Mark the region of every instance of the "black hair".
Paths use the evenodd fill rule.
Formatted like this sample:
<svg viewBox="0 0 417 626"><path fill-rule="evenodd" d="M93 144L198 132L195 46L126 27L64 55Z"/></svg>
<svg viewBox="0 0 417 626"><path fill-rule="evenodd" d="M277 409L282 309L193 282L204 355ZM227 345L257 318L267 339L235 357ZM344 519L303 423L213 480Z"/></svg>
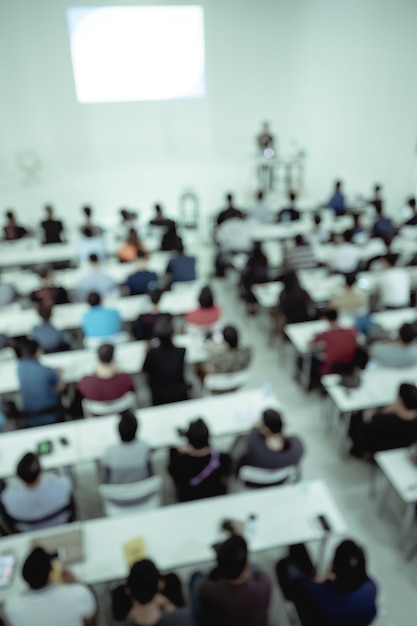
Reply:
<svg viewBox="0 0 417 626"><path fill-rule="evenodd" d="M35 547L25 561L22 568L22 576L32 590L38 590L44 588L48 583L51 567L51 556L41 547Z"/></svg>
<svg viewBox="0 0 417 626"><path fill-rule="evenodd" d="M304 237L300 234L297 234L294 239L296 246L301 246L306 244Z"/></svg>
<svg viewBox="0 0 417 626"><path fill-rule="evenodd" d="M88 304L92 307L97 306L101 304L101 296L99 293L95 292L90 292L87 299Z"/></svg>
<svg viewBox="0 0 417 626"><path fill-rule="evenodd" d="M345 275L345 280L346 284L348 287L352 287L356 282L356 274L353 272L352 272Z"/></svg>
<svg viewBox="0 0 417 626"><path fill-rule="evenodd" d="M11 219L15 219L15 217L13 211L10 210L6 212L6 217L11 220Z"/></svg>
<svg viewBox="0 0 417 626"><path fill-rule="evenodd" d="M93 232L92 228L89 227L85 227L83 230L83 235L84 233L85 237L89 238L93 237Z"/></svg>
<svg viewBox="0 0 417 626"><path fill-rule="evenodd" d="M229 325L224 327L223 332L223 336L225 341L230 347L230 348L234 349L238 348L238 346L239 338L237 329L233 326Z"/></svg>
<svg viewBox="0 0 417 626"><path fill-rule="evenodd" d="M399 331L399 336L402 342L406 344L408 344L412 343L415 338L415 335L414 330L412 325L408 323L404 323L400 328Z"/></svg>
<svg viewBox="0 0 417 626"><path fill-rule="evenodd" d="M168 346L172 345L173 326L171 318L164 316L157 320L154 326L154 333L155 337L159 339L161 346Z"/></svg>
<svg viewBox="0 0 417 626"><path fill-rule="evenodd" d="M329 321L336 321L338 318L338 313L336 309L327 309L324 313L324 317Z"/></svg>
<svg viewBox="0 0 417 626"><path fill-rule="evenodd" d="M290 270L282 276L282 281L284 286L284 290L288 293L293 293L302 290L297 274L294 270Z"/></svg>
<svg viewBox="0 0 417 626"><path fill-rule="evenodd" d="M155 564L150 559L145 559L135 563L131 568L128 579L128 585L131 595L138 603L143 605L149 603L154 597L158 591L158 586L160 579L160 574Z"/></svg>
<svg viewBox="0 0 417 626"><path fill-rule="evenodd" d="M155 211L158 214L162 214L162 208L160 204L156 204L154 205Z"/></svg>
<svg viewBox="0 0 417 626"><path fill-rule="evenodd" d="M17 466L17 476L25 483L29 485L35 483L39 476L41 472L41 468L38 457L32 453L26 453L19 462Z"/></svg>
<svg viewBox="0 0 417 626"><path fill-rule="evenodd" d="M290 191L288 194L288 197L291 202L294 202L296 200L297 196L295 192L294 191Z"/></svg>
<svg viewBox="0 0 417 626"><path fill-rule="evenodd" d="M413 208L416 208L416 198L414 197L410 197L408 200L408 205Z"/></svg>
<svg viewBox="0 0 417 626"><path fill-rule="evenodd" d="M333 560L332 570L335 576L335 582L337 587L342 591L347 592L351 592L357 589L363 585L367 579L365 555L363 549L352 540L344 540L338 546L335 552Z"/></svg>
<svg viewBox="0 0 417 626"><path fill-rule="evenodd" d="M352 231L351 229L347 229L343 234L344 241L350 243L352 240Z"/></svg>
<svg viewBox="0 0 417 626"><path fill-rule="evenodd" d="M158 305L161 299L163 291L159 289L155 289L151 291L150 290L149 295L150 299L153 305Z"/></svg>
<svg viewBox="0 0 417 626"><path fill-rule="evenodd" d="M226 195L226 200L231 204L233 201L233 194L229 192Z"/></svg>
<svg viewBox="0 0 417 626"><path fill-rule="evenodd" d="M137 254L137 258L140 259L145 259L146 257L146 255L142 249L138 249Z"/></svg>
<svg viewBox="0 0 417 626"><path fill-rule="evenodd" d="M319 213L315 213L313 217L314 222L317 226L318 225L320 224L322 220L320 215Z"/></svg>
<svg viewBox="0 0 417 626"><path fill-rule="evenodd" d="M214 306L214 300L213 293L210 287L208 286L204 286L201 291L198 299L199 303L202 308L210 308Z"/></svg>
<svg viewBox="0 0 417 626"><path fill-rule="evenodd" d="M114 347L111 343L106 343L101 345L98 349L98 357L101 363L106 364L108 364L112 362L114 355Z"/></svg>
<svg viewBox="0 0 417 626"><path fill-rule="evenodd" d="M135 415L132 411L128 410L121 413L121 418L118 425L119 434L123 442L132 442L135 438L138 427L138 423L137 419Z"/></svg>
<svg viewBox="0 0 417 626"><path fill-rule="evenodd" d="M39 316L45 321L49 321L51 319L52 315L52 305L49 303L44 302L39 304L38 309Z"/></svg>
<svg viewBox="0 0 417 626"><path fill-rule="evenodd" d="M275 434L281 433L283 428L283 424L281 416L279 412L273 409L265 409L262 416L264 423L268 430Z"/></svg>
<svg viewBox="0 0 417 626"><path fill-rule="evenodd" d="M93 253L89 255L89 261L92 263L98 263L99 260L97 254Z"/></svg>
<svg viewBox="0 0 417 626"><path fill-rule="evenodd" d="M21 356L24 358L30 358L36 356L37 352L39 348L39 343L33 339L25 338L22 342L20 346Z"/></svg>
<svg viewBox="0 0 417 626"><path fill-rule="evenodd" d="M257 198L258 200L262 200L264 196L264 192L261 190L260 189L257 193Z"/></svg>
<svg viewBox="0 0 417 626"><path fill-rule="evenodd" d="M248 551L246 542L244 538L238 535L234 535L220 545L217 552L217 561L220 575L223 579L232 580L238 579L246 567L248 556Z"/></svg>
<svg viewBox="0 0 417 626"><path fill-rule="evenodd" d="M46 265L41 267L38 270L38 274L41 279L45 279L49 277L52 272L52 268L49 266Z"/></svg>
<svg viewBox="0 0 417 626"><path fill-rule="evenodd" d="M390 267L394 267L397 259L397 255L393 254L388 254L383 257L383 258Z"/></svg>
<svg viewBox="0 0 417 626"><path fill-rule="evenodd" d="M335 183L335 188L336 190L340 189L340 188L342 184L341 180L336 180Z"/></svg>
<svg viewBox="0 0 417 626"><path fill-rule="evenodd" d="M400 385L398 394L407 410L417 410L417 387L410 383L404 383Z"/></svg>
<svg viewBox="0 0 417 626"><path fill-rule="evenodd" d="M199 418L190 423L188 429L185 434L191 446L196 449L203 449L209 445L209 431L207 426L203 419Z"/></svg>
<svg viewBox="0 0 417 626"><path fill-rule="evenodd" d="M84 206L82 209L82 210L86 217L91 217L92 213L92 210L90 206Z"/></svg>

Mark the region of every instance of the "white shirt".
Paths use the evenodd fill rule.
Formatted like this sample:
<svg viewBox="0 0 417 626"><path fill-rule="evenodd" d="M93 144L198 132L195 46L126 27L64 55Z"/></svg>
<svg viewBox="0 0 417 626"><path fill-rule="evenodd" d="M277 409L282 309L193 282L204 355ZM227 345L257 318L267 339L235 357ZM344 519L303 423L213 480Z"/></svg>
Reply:
<svg viewBox="0 0 417 626"><path fill-rule="evenodd" d="M217 234L217 238L223 250L230 251L228 250L237 251L249 251L252 247L252 242L251 227L249 223L241 219L236 219L232 218L223 223L218 229Z"/></svg>
<svg viewBox="0 0 417 626"><path fill-rule="evenodd" d="M78 284L77 289L78 298L84 301L86 300L90 292L97 292L103 297L112 293L117 289L117 285L110 275L99 268L93 268L82 276Z"/></svg>
<svg viewBox="0 0 417 626"><path fill-rule="evenodd" d="M328 263L329 267L335 271L346 273L354 272L357 268L360 260L360 253L357 247L351 243L346 242L344 243L336 244L333 249L329 258Z"/></svg>
<svg viewBox="0 0 417 626"><path fill-rule="evenodd" d="M251 217L261 223L269 223L271 220L271 212L269 208L263 201L258 201L254 206L250 214Z"/></svg>
<svg viewBox="0 0 417 626"><path fill-rule="evenodd" d="M386 307L406 307L410 305L410 279L409 275L405 269L400 267L386 268L382 271L379 283L380 296L382 305Z"/></svg>
<svg viewBox="0 0 417 626"><path fill-rule="evenodd" d="M5 615L10 626L83 626L84 619L92 617L96 611L96 603L93 593L84 585L73 583L71 584L53 584L36 591L31 590L23 594L16 595L7 600L4 606Z"/></svg>

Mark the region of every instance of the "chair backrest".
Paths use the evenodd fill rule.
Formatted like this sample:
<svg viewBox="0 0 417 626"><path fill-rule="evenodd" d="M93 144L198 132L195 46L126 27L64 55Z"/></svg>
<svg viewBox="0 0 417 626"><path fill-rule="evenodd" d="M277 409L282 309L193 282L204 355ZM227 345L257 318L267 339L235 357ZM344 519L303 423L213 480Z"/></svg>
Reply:
<svg viewBox="0 0 417 626"><path fill-rule="evenodd" d="M136 396L134 392L130 391L119 398L111 401L96 401L85 399L82 400L82 406L84 417L88 418L116 414L120 413L127 410L136 408Z"/></svg>
<svg viewBox="0 0 417 626"><path fill-rule="evenodd" d="M298 478L298 465L291 465L286 467L278 469L267 469L250 466L242 466L239 471L238 478L246 487L254 487L271 486L280 484L296 482Z"/></svg>
<svg viewBox="0 0 417 626"><path fill-rule="evenodd" d="M204 388L209 393L224 393L236 390L243 386L247 382L249 375L249 370L245 369L237 372L225 373L215 373L207 375L204 380Z"/></svg>
<svg viewBox="0 0 417 626"><path fill-rule="evenodd" d="M98 488L104 511L106 516L114 516L158 507L161 503L162 480L161 476L153 476L134 483L118 484L101 484Z"/></svg>
<svg viewBox="0 0 417 626"><path fill-rule="evenodd" d="M108 336L98 337L84 337L83 342L86 349L95 351L102 345L106 343L111 343L113 344L126 343L132 340L128 332L124 331Z"/></svg>

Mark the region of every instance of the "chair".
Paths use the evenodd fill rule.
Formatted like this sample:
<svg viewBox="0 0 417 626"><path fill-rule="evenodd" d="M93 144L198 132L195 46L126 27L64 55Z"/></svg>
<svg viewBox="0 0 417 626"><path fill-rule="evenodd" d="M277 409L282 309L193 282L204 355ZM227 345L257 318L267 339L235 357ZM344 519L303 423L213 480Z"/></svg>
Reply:
<svg viewBox="0 0 417 626"><path fill-rule="evenodd" d="M100 337L88 336L83 338L83 342L86 349L92 350L96 350L102 345L106 343L118 344L122 343L126 343L132 340L128 332L124 331L120 332L112 335Z"/></svg>
<svg viewBox="0 0 417 626"><path fill-rule="evenodd" d="M278 469L267 469L245 465L240 468L238 475L238 481L246 488L256 488L297 482L299 476L299 469L298 465L293 465Z"/></svg>
<svg viewBox="0 0 417 626"><path fill-rule="evenodd" d="M162 480L161 476L153 476L137 482L121 484L102 484L98 486L99 493L103 507L106 516L115 516L158 507L161 503L161 498Z"/></svg>
<svg viewBox="0 0 417 626"><path fill-rule="evenodd" d="M215 373L207 375L204 380L204 392L208 394L221 394L237 390L245 384L249 377L249 370L245 369L237 372L225 373Z"/></svg>
<svg viewBox="0 0 417 626"><path fill-rule="evenodd" d="M130 391L119 398L111 401L97 401L85 399L82 400L82 406L84 417L89 418L99 417L107 415L117 414L130 409L134 409L136 406L136 396L134 392Z"/></svg>

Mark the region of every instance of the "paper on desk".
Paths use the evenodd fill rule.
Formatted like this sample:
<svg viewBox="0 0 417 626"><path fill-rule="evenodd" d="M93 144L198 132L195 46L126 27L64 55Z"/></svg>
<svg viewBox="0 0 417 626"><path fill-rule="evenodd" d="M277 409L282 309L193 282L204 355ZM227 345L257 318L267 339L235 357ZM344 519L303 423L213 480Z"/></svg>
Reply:
<svg viewBox="0 0 417 626"><path fill-rule="evenodd" d="M145 542L142 537L138 537L123 544L126 561L130 569L136 562L146 559L148 555Z"/></svg>

